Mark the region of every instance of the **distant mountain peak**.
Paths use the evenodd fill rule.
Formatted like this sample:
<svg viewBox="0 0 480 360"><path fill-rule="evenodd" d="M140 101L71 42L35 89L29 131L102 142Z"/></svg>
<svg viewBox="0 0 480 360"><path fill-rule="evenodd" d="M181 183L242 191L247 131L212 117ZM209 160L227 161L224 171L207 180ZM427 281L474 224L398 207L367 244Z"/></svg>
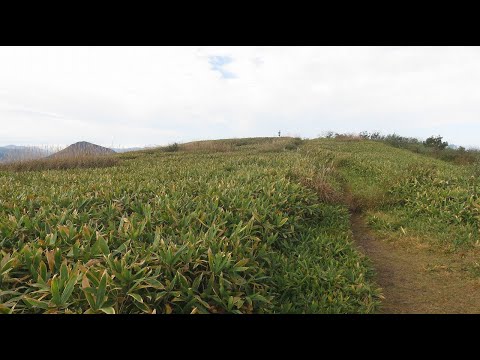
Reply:
<svg viewBox="0 0 480 360"><path fill-rule="evenodd" d="M79 141L81 142L77 142L69 146L87 146L91 145L98 146L100 145L96 145L85 141Z"/></svg>
<svg viewBox="0 0 480 360"><path fill-rule="evenodd" d="M104 155L113 154L116 152L111 149L84 141L80 141L71 145L64 149L50 156L53 157L73 156L84 155Z"/></svg>

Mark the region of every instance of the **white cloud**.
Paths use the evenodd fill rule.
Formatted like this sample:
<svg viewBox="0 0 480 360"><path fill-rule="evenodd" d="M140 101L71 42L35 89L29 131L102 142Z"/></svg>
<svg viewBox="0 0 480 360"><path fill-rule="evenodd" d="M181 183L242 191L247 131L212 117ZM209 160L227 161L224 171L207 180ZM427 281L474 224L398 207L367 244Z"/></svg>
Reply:
<svg viewBox="0 0 480 360"><path fill-rule="evenodd" d="M113 142L123 145L157 144L203 138L274 135L279 131L313 137L325 130L344 131L378 130L422 137L448 130L453 126L468 126L468 132L454 131L452 142L480 145L472 136L472 126L480 128L480 92L476 91L480 78L480 49L474 47L75 47L0 47L0 144L14 143L69 143L84 139L107 145ZM213 56L229 57L232 61L221 66L223 71L234 74L235 78L224 78L220 72L213 70L209 60Z"/></svg>

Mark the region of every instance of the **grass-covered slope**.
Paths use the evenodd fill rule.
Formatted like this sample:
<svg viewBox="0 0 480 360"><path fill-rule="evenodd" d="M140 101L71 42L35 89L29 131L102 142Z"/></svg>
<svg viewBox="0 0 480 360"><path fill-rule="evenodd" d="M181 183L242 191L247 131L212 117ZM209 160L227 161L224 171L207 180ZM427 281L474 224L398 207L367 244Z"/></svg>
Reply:
<svg viewBox="0 0 480 360"><path fill-rule="evenodd" d="M319 139L307 141L291 138L258 138L197 142L116 155L109 167L27 171L0 171L0 312L9 313L283 313L367 313L376 311L381 298L377 287L372 281L372 270L366 258L359 254L352 242L349 211L362 211L371 227L382 237L409 246L423 244L454 252L475 247L479 242L478 227L480 204L478 197L479 171L474 164L461 166L379 142L359 139Z"/></svg>
<svg viewBox="0 0 480 360"><path fill-rule="evenodd" d="M256 313L361 313L374 312L379 302L378 290L371 280L371 269L352 244L347 207L334 201L335 190L324 181L330 176L328 158L323 158L323 148L315 156L309 149L318 149L315 144L300 146L297 140L269 139L224 145L203 146L196 152L194 146L180 148L172 152L162 149L117 155L119 162L110 168L55 170L31 172L0 171L0 311L7 313Z"/></svg>
<svg viewBox="0 0 480 360"><path fill-rule="evenodd" d="M478 228L480 205L478 194L480 183L478 178L479 172L475 165L457 165L405 150L395 148L379 142L359 140L318 139L307 143L303 149L311 158L315 157L320 161L328 157L332 157L336 171L336 176L330 178L331 183L336 185L342 191L351 193L351 207L365 210L371 226L379 231L384 235L392 238L413 237L418 241L429 243L433 245L454 250L460 247L472 247L479 239Z"/></svg>

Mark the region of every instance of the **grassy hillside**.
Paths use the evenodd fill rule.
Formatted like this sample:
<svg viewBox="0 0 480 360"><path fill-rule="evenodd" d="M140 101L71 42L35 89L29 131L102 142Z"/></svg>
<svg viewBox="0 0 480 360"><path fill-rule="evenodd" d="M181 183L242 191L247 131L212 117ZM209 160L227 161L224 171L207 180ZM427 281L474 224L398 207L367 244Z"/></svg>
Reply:
<svg viewBox="0 0 480 360"><path fill-rule="evenodd" d="M297 148L295 139L269 139L255 144L251 140L228 151L208 151L208 145L197 152L186 146L173 153L162 149L117 155L120 161L116 166L106 168L11 172L5 171L0 174L0 243L1 249L0 282L0 307L3 312L26 313L60 312L153 313L273 313L278 312L363 313L375 311L379 301L379 291L371 281L371 271L365 259L354 249L349 232L348 208L323 201L323 195L303 185L300 180L320 169L317 161L311 161ZM224 142L210 142L210 148L216 148Z"/></svg>
<svg viewBox="0 0 480 360"><path fill-rule="evenodd" d="M373 271L369 261L357 251L352 241L349 211L364 211L370 226L383 236L392 239L406 239L453 251L478 245L478 178L474 165L459 166L378 142L358 139L319 139L306 141L290 138L258 138L199 142L115 155L116 161L106 168L31 171L23 172L0 171L0 312L10 313L368 313L377 311L382 296L372 279Z"/></svg>
<svg viewBox="0 0 480 360"><path fill-rule="evenodd" d="M479 239L478 226L480 203L478 196L478 190L480 185L478 168L475 164L459 165L389 146L378 142L361 140L348 141L321 139L309 142L304 149L320 160L328 156L334 157L337 176L330 181L351 194L350 203L353 208L358 208L366 212L371 226L380 231L383 235L395 238L408 236L429 244L454 251L459 248L469 248L475 245Z"/></svg>

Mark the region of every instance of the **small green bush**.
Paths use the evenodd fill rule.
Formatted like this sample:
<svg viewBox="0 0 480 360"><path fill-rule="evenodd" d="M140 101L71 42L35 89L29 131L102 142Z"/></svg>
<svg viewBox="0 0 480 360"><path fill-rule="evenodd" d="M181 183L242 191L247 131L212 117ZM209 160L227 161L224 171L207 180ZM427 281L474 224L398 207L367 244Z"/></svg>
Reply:
<svg viewBox="0 0 480 360"><path fill-rule="evenodd" d="M179 150L179 146L178 143L175 142L175 143L169 145L164 148L164 151L169 152L177 152Z"/></svg>
<svg viewBox="0 0 480 360"><path fill-rule="evenodd" d="M442 141L443 137L439 136L432 136L428 138L427 138L425 142L424 143L425 146L433 148L440 150L444 150L448 145L448 142L446 142Z"/></svg>

